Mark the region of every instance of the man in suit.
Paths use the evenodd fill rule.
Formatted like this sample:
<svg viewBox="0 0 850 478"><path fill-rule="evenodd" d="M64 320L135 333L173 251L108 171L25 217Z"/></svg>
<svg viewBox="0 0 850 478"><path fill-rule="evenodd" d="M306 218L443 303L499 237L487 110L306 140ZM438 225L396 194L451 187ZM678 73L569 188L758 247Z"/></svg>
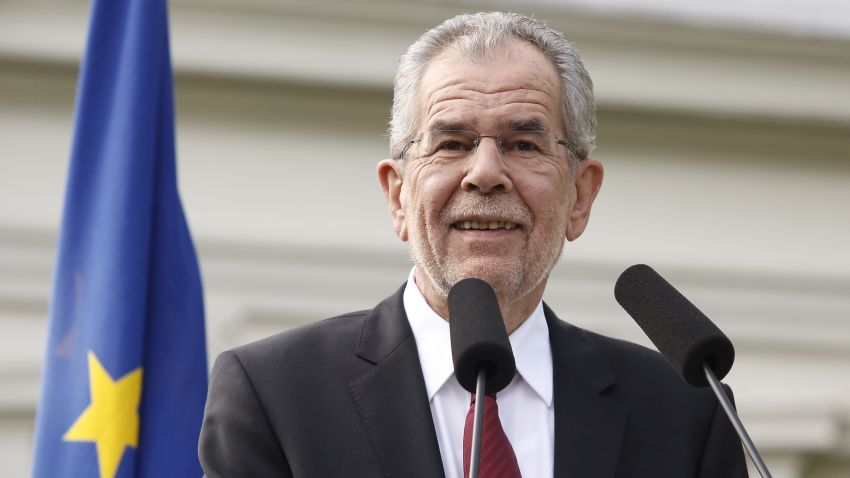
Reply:
<svg viewBox="0 0 850 478"><path fill-rule="evenodd" d="M489 13L455 17L424 34L403 56L396 76L390 136L392 159L379 163L378 174L396 235L408 243L415 266L403 287L373 309L332 318L223 353L214 366L199 451L207 476L378 477L462 477L471 397L452 376L446 298L451 285L468 276L484 279L494 287L517 362L517 375L503 391L488 400L481 477L746 477L742 448L711 392L688 387L656 352L568 325L541 302L546 283L566 240L576 240L584 231L604 174L602 164L592 157L596 120L591 81L572 45L559 33L532 19L515 14ZM494 458L485 448L500 443Z"/></svg>

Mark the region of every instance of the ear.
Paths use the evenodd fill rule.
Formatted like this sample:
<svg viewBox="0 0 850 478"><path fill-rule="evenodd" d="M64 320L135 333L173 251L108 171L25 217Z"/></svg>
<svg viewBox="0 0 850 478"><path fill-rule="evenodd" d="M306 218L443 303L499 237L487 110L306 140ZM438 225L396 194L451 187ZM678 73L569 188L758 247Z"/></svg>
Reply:
<svg viewBox="0 0 850 478"><path fill-rule="evenodd" d="M566 233L566 239L572 241L578 238L584 231L588 222L592 205L601 187L604 173L604 169L601 162L592 158L588 158L580 162L576 172L575 187L575 199L569 214Z"/></svg>
<svg viewBox="0 0 850 478"><path fill-rule="evenodd" d="M400 162L392 159L386 159L381 161L378 165L377 171L380 184L387 202L388 210L396 235L403 241L408 241L408 235L404 212L402 197L403 176Z"/></svg>

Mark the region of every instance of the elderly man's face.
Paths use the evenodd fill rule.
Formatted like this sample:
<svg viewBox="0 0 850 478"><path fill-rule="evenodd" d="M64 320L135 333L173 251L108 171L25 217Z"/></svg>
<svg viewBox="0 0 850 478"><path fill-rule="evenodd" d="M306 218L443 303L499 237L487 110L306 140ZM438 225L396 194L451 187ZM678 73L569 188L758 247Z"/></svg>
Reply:
<svg viewBox="0 0 850 478"><path fill-rule="evenodd" d="M386 161L379 166L379 175L387 197L396 232L401 239L410 241L411 254L417 266L417 283L426 295L444 296L453 284L466 277L478 277L492 284L504 306L510 307L534 290L541 290L560 253L565 238L574 239L584 231L591 203L601 180L601 166L592 165L599 170L583 189L571 172L566 147L556 146L556 154L532 163L515 163L502 154L495 139L484 137L471 159L458 161L441 161L438 156L409 158L402 172L398 162ZM483 135L501 135L520 124L534 124L560 138L564 138L560 83L554 66L532 45L518 40L509 42L487 61L470 61L451 49L433 59L423 76L420 88L419 133L439 127L475 131ZM577 173L580 178L584 173L586 160Z"/></svg>

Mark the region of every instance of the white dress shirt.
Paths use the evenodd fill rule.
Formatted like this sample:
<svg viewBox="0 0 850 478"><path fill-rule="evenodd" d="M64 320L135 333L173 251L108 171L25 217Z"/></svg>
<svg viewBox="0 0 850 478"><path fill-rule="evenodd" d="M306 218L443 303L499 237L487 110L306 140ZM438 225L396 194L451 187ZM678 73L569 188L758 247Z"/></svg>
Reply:
<svg viewBox="0 0 850 478"><path fill-rule="evenodd" d="M552 357L547 326L541 302L525 322L509 336L517 367L517 373L511 383L497 395L500 420L515 453L522 476L526 478L553 477L554 461L554 423ZM449 326L427 303L414 280L414 272L411 271L403 297L404 307L415 338L446 478L463 478L463 435L466 416L470 406L471 394L462 388L455 378L451 353Z"/></svg>

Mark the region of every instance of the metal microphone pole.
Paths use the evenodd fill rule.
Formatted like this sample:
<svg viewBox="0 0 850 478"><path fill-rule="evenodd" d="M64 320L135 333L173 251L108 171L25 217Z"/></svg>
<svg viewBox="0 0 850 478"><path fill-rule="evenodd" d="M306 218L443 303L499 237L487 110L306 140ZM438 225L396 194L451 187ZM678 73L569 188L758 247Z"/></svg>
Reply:
<svg viewBox="0 0 850 478"><path fill-rule="evenodd" d="M744 447L751 458L762 478L773 478L766 465L744 427L730 401L713 371L707 363L703 363L703 370L710 385L713 390L743 443Z"/></svg>
<svg viewBox="0 0 850 478"><path fill-rule="evenodd" d="M480 455L482 428L485 395L486 377L486 366L482 365L477 372L476 391L476 398L473 422L472 440L470 454L470 465L468 478L478 478Z"/></svg>

